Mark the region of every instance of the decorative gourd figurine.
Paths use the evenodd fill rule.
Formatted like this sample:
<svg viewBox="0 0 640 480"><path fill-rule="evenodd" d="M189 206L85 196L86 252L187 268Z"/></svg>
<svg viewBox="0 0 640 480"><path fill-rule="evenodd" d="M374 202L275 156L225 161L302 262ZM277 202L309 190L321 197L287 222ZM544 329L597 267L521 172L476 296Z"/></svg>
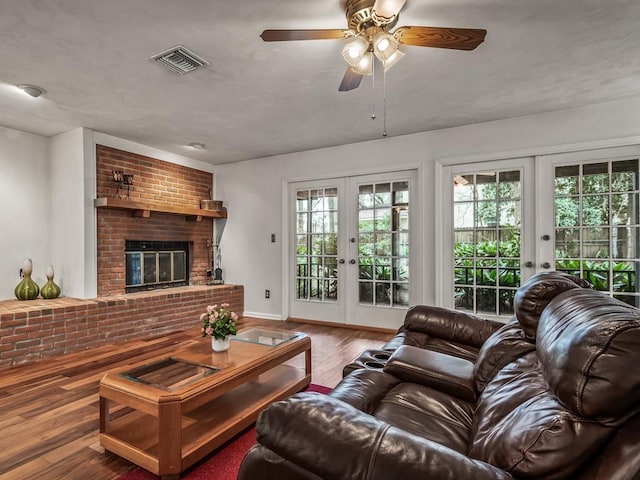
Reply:
<svg viewBox="0 0 640 480"><path fill-rule="evenodd" d="M61 290L59 286L53 281L54 273L53 266L49 265L46 271L47 282L42 288L40 293L43 299L53 299L59 297Z"/></svg>
<svg viewBox="0 0 640 480"><path fill-rule="evenodd" d="M16 287L14 293L19 300L33 300L39 295L39 287L31 278L32 270L33 268L31 259L25 259L22 270L23 279L21 281Z"/></svg>

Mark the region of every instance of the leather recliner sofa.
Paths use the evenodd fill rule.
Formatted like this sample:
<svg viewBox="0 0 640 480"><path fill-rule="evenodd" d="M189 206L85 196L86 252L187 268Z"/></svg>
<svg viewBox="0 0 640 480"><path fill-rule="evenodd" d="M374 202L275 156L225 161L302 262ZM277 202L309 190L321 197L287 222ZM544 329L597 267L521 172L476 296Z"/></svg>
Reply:
<svg viewBox="0 0 640 480"><path fill-rule="evenodd" d="M356 368L343 379L329 395L303 392L273 404L260 414L256 427L258 443L245 455L238 478L242 480L279 479L409 480L418 479L514 479L640 480L640 310L584 287L582 281L554 273L536 275L516 292L514 320L488 334L478 334L480 346L473 360L428 348L435 343L416 344L406 340L406 331L396 338L397 346L383 369ZM449 323L437 321L452 332L475 332L469 317L457 328L454 312ZM478 332L487 328L487 323L479 322Z"/></svg>

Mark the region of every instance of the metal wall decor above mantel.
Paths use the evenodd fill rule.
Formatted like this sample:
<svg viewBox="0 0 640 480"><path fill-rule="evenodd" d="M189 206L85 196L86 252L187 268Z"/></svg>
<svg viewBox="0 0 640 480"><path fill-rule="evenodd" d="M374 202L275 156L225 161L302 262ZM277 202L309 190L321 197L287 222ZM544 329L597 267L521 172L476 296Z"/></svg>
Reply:
<svg viewBox="0 0 640 480"><path fill-rule="evenodd" d="M150 217L151 212L166 213L185 216L187 220L201 221L204 218L227 218L227 210L223 206L222 210L214 210L202 209L194 207L185 207L179 206L136 202L122 199L101 197L94 200L94 206L97 208L105 208L127 210L133 211L134 215L146 218Z"/></svg>

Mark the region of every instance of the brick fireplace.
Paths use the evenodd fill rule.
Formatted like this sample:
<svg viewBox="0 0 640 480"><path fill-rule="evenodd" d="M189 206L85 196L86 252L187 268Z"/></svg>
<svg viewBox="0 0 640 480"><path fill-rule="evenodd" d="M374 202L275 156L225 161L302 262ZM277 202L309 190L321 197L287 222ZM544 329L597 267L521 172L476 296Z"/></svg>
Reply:
<svg viewBox="0 0 640 480"><path fill-rule="evenodd" d="M125 241L188 242L188 276L190 285L205 285L209 279L205 273L210 268L210 244L213 233L213 218L203 218L199 221L190 221L184 216L155 212L147 218L133 216L130 211L100 208L97 212L97 292L99 297L125 293L126 270L125 265ZM122 171L133 176L133 189L129 194L132 201L198 208L200 200L210 198L213 181L213 174L105 146L96 145L96 177L98 197L113 197L116 192L112 171Z"/></svg>

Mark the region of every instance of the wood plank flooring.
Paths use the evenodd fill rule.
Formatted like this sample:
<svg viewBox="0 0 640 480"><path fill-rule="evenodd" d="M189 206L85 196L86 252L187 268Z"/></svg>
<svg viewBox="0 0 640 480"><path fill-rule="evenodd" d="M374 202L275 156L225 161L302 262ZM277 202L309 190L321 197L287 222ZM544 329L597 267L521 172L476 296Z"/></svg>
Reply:
<svg viewBox="0 0 640 480"><path fill-rule="evenodd" d="M199 335L198 329L173 333L161 337L102 347L29 365L0 370L0 480L36 479L41 480L113 480L136 467L129 462L100 448L98 433L98 383L105 371L143 360L162 353L168 354L182 343ZM244 318L239 321L239 327L262 326L306 332L312 339L313 372L312 383L334 387L341 378L342 367L366 349L380 347L393 334L348 329L324 325L317 325Z"/></svg>

